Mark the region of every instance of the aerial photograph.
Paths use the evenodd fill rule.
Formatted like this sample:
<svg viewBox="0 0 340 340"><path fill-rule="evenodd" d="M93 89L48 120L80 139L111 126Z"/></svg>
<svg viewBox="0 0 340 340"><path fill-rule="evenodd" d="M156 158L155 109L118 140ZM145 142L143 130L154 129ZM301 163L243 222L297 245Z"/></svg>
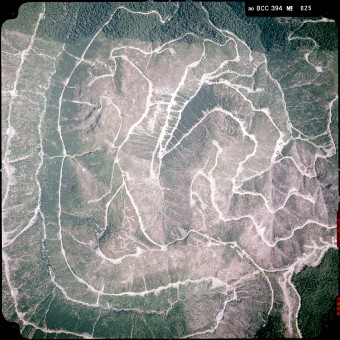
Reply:
<svg viewBox="0 0 340 340"><path fill-rule="evenodd" d="M274 17L246 16L244 1L144 1L137 2L28 2L21 5L16 18L7 20L1 26L2 314L4 320L17 325L22 337L28 339L178 339L255 338L313 338L321 336L336 318L336 299L339 295L339 253L336 235L336 220L339 200L338 161L338 27L335 20L324 17Z"/></svg>

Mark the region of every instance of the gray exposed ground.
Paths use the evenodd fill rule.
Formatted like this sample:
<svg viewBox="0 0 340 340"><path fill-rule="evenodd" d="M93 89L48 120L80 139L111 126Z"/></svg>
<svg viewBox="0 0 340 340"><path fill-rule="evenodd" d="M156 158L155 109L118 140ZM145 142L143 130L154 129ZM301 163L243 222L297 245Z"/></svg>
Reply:
<svg viewBox="0 0 340 340"><path fill-rule="evenodd" d="M4 24L1 33L2 75L2 223L3 313L7 320L18 322L24 337L123 338L219 338L252 337L274 310L281 315L286 337L301 337L297 316L300 308L300 296L290 279L306 265L315 267L330 248L336 248L335 220L337 205L337 151L338 137L337 50L321 49L315 38L299 35L305 25L333 24L327 19L299 20L287 34L287 46L299 46L286 53L278 47L268 51L253 48L234 31L216 26L207 9L197 2L197 23L176 36L157 40L128 37L113 37L106 30L119 26L120 15L134 21L151 19L161 27L175 20L181 5L174 3L158 8L155 3L142 10L122 5L112 6L89 34L71 42L46 37L42 32L53 3L29 3L22 6L17 21ZM26 32L19 25L27 15ZM70 32L77 33L81 29L75 24Z"/></svg>

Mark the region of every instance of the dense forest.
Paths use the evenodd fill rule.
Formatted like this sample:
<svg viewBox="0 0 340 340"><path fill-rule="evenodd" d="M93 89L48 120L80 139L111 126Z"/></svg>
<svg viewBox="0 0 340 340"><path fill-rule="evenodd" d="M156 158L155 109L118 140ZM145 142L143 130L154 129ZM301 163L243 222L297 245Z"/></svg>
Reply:
<svg viewBox="0 0 340 340"><path fill-rule="evenodd" d="M325 255L320 264L316 267L306 267L299 273L293 276L293 281L301 297L301 308L299 314L299 324L303 337L307 338L320 336L323 330L322 327L325 323L330 323L335 321L336 315L336 309L335 302L339 292L338 286L339 268L339 257L338 250L330 249Z"/></svg>
<svg viewBox="0 0 340 340"><path fill-rule="evenodd" d="M48 40L49 39L66 43L74 43L85 37L93 35L96 31L108 18L114 7L117 7L117 3L105 3L77 2L65 3L59 2L53 3L51 2L46 4L45 16L41 23L37 34L42 37Z"/></svg>
<svg viewBox="0 0 340 340"><path fill-rule="evenodd" d="M267 321L264 326L263 326L256 332L255 337L255 338L264 339L271 339L284 338L285 326L282 320L280 313L276 311L273 312L273 313L269 315Z"/></svg>
<svg viewBox="0 0 340 340"><path fill-rule="evenodd" d="M321 50L333 50L333 51L338 49L338 32L337 23L333 22L334 23L326 22L321 22L316 25L312 23L305 23L299 30L295 32L295 35L301 37L310 37L314 39L317 43Z"/></svg>
<svg viewBox="0 0 340 340"><path fill-rule="evenodd" d="M67 2L46 3L45 15L36 34L44 38L72 44L92 35L103 25L113 11L118 10L109 24L104 27L103 31L106 36L113 38L124 38L161 43L180 37L190 32L203 39L207 38L222 44L224 40L218 29L225 29L234 33L248 44L251 49L262 52L275 51L284 47L288 49L296 48L295 44L291 44L287 39L289 32L296 30L298 36L310 36L315 39L322 49L337 50L337 28L328 23L310 24L306 23L300 30L301 20L297 18L293 20L281 22L278 18L262 17L249 17L245 16L244 2L218 2L206 1L201 4L197 2L162 2L145 1L141 2L102 2L98 3L90 2ZM32 32L42 5L38 3L30 3L15 21L16 28L25 33ZM148 12L152 10L157 11L165 21L163 25L157 13L146 15L135 14L128 11L141 12ZM3 27L10 29L13 25L15 20L8 20ZM188 44L192 37L187 36ZM214 28L208 20L218 28Z"/></svg>
<svg viewBox="0 0 340 340"><path fill-rule="evenodd" d="M114 16L110 23L102 30L107 36L113 38L121 38L138 39L144 41L156 42L163 43L167 41L181 37L189 32L193 33L201 38L208 38L218 43L224 43L224 38L220 33L209 24L207 16L201 9L199 3L189 2L179 2L178 9L164 24L161 23L157 14L145 15L134 14L124 9L119 9L119 15ZM127 3L123 6L129 9L132 7Z"/></svg>
<svg viewBox="0 0 340 340"><path fill-rule="evenodd" d="M299 312L298 322L303 338L324 338L335 327L336 321L336 298L338 295L339 255L337 250L331 249L326 254L320 264L316 267L306 267L299 273L294 275L292 280L296 287L301 297L301 308ZM282 320L279 309L275 308L268 317L264 316L266 323L255 333L255 338L266 339L284 338L285 334L285 326Z"/></svg>
<svg viewBox="0 0 340 340"><path fill-rule="evenodd" d="M292 46L288 40L288 36L290 32L300 28L302 18L294 18L294 20L286 20L283 22L274 17L250 17L245 15L245 2L203 2L203 6L207 9L210 19L218 28L230 30L247 43L252 50L262 52L266 52L278 50L295 48L297 46Z"/></svg>
<svg viewBox="0 0 340 340"><path fill-rule="evenodd" d="M105 22L113 11L118 10L109 24L104 27L103 31L106 36L113 38L119 38L138 39L144 41L159 42L163 42L180 37L189 32L192 32L202 38L209 38L220 43L224 41L222 35L210 25L205 14L201 9L199 3L184 2L180 2L178 6L174 3L162 3L147 1L145 2L85 3L48 3L46 7L45 17L42 21L37 34L46 39L50 39L66 43L75 43L84 38L93 35ZM162 24L157 13L146 15L135 14L128 11L143 12L147 12L151 10L157 11L166 22Z"/></svg>
<svg viewBox="0 0 340 340"><path fill-rule="evenodd" d="M13 30L28 34L32 34L35 26L38 19L39 14L43 9L42 3L36 2L32 2L23 4L19 7L18 16L14 19L8 20L3 23L2 29Z"/></svg>

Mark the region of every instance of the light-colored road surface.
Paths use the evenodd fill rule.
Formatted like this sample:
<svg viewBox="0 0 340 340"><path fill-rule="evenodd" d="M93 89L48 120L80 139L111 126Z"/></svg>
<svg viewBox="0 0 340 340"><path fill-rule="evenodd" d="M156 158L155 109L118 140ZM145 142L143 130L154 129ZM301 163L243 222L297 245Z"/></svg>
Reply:
<svg viewBox="0 0 340 340"><path fill-rule="evenodd" d="M227 328L229 303L236 302L244 284L251 280L264 280L268 294L263 311L268 314L272 311L278 288L273 287L274 276L284 304L282 315L287 328L287 335L302 337L297 320L300 304L300 297L292 282L292 275L306 265L317 265L327 250L336 247L334 232L335 224L330 224L321 191L302 190L301 183L292 182L279 203L273 201L273 195L244 188L248 182L267 174L289 162L300 177L306 181L315 179L316 162L320 158L328 161L337 151L331 131L333 108L338 101L337 95L332 98L327 107L327 129L318 136L308 137L299 130L299 137L292 138L292 127L282 87L269 71L265 54L254 52L232 32L219 29L209 20L211 26L225 38L224 43L216 46L229 49L231 56L217 62L210 51L211 39L201 39L200 50L185 67L173 91L165 94L149 75L155 58L167 52L175 56L183 37L174 39L154 48L135 46L133 42L112 47L107 63L88 57L93 44L103 39L102 30L111 20L119 9L142 15L156 15L162 24L169 20L154 10L147 12L134 12L120 5L95 33L78 57L67 51L67 46L61 43L52 55L38 53L54 64L44 85L47 89L51 87L59 58L66 54L76 61L63 83L58 102L57 130L62 147L61 154L50 156L45 152L43 125L49 110L47 97L44 92L36 93L42 105L36 129L39 141L34 152L11 159L12 140L17 130L12 114L13 106L21 100L18 88L27 56L34 50L37 40L36 33L45 12L44 4L26 48L15 54L20 59L12 89L2 92L10 98L4 122L7 137L4 147L2 162L7 181L4 187L2 206L4 212L17 208L7 199L18 183L15 177L16 164L37 156L34 171L37 200L27 222L8 228L4 219L2 228L4 277L10 291L16 314L24 326L28 325L47 333L67 334L88 338L95 338L95 328L103 310L122 310L160 314L167 314L176 302L168 299L168 308L157 310L145 310L134 306L120 308L110 304L105 298L116 297L138 297L155 296L175 288L178 298L182 287L198 287L203 283L209 283L214 288L223 288L223 300L210 326L203 330L190 332L182 337L198 337L216 333L219 328ZM85 199L88 205L102 204L103 223L97 236L102 237L109 227L109 213L118 198L125 196L124 211L124 226L137 226L145 239L134 242L125 238L127 254L112 257L99 246L94 250L89 261L99 268L103 266L103 281L89 273L80 271L64 240L70 236L79 249L93 249L93 241L84 240L63 223L63 214L72 214L65 207L63 188L65 184L65 162L75 161L89 152L75 154L68 150L64 141L63 106L65 102L96 109L101 114L110 105L119 122L117 131L104 143L116 154L112 163L110 184L102 194ZM33 322L19 309L18 292L12 274L11 255L18 239L32 228L37 228L37 221L41 222L44 241L58 241L60 249L59 261L63 261L73 280L97 298L92 304L74 296L60 274L52 265L47 268L54 287L53 292L60 291L65 300L100 311L90 334L60 329L51 329ZM178 189L164 185L163 170L170 155L188 156L186 148L193 135L218 115L227 117L240 129L235 138L238 144L235 151L219 138L210 141L209 155L191 174L187 200L190 204L190 212L200 224L191 224L189 230L181 230L181 236L168 240L157 233L157 223L152 224L153 215L163 214L169 192ZM130 121L121 104L107 94L102 94L94 104L92 98L70 99L64 95L79 66L100 64L111 72L87 79L87 89L96 89L105 84L111 86L116 73L118 58L146 83L147 93L144 108ZM187 251L176 244L187 239L196 241L196 245L187 244L188 254L197 256L204 251L209 256L215 253L209 260L222 270L222 249L227 249L252 268L252 272L239 274L237 279L223 278L204 266L198 269L193 264L185 274L185 278L175 281L169 276L168 284L160 284L150 289L143 276L145 290L132 290L133 281L139 270L134 268L155 258L161 268L168 266L164 263ZM230 111L217 104L206 112L178 139L174 134L181 124L183 113L203 87L208 85L223 87L239 99L239 106ZM41 200L42 186L39 176L45 161L60 159L58 194L57 222L58 230L54 238L50 238ZM231 223L236 221L249 221L252 237L249 242L259 242L248 247L243 237L224 242L212 231L218 223ZM309 169L293 155L282 155L283 149L296 139L314 146L317 151ZM301 218L292 222L294 226L275 232L274 217L291 210L291 200L321 213L299 210ZM285 253L289 261L269 261L268 254L279 256L275 250L280 242L288 246L296 242L297 233L308 229L310 236L303 241L303 250L296 255L292 250ZM245 105L265 119L272 133L266 140L261 135L266 129L256 130L240 110ZM148 158L137 162L138 153L128 153L137 138L148 138L151 151ZM104 280L110 280L109 267L117 273L131 267L132 279L127 279L125 274L117 280L131 282L131 289L115 286ZM320 75L325 70L309 60L317 44L313 39L298 37L292 33L287 39L308 39L314 41L314 48L304 54L305 62L313 67ZM274 95L278 102L265 107L259 105L259 98ZM237 211L228 209L235 197L249 205L247 209L243 206ZM264 80L263 88L254 89L254 81L247 82L243 79L252 79L258 73ZM327 148L318 146L314 139L328 135L330 142ZM148 57L147 64L138 65L135 61L136 54ZM113 177L116 170L120 175L120 183L116 187ZM256 304L256 296L251 296L250 305ZM223 185L227 185L231 190L226 194ZM322 229L330 230L330 234L321 234ZM212 57L211 66L205 61ZM89 170L83 167L84 177ZM11 54L3 48L4 55ZM270 182L270 191L275 189ZM234 156L239 152L238 161Z"/></svg>

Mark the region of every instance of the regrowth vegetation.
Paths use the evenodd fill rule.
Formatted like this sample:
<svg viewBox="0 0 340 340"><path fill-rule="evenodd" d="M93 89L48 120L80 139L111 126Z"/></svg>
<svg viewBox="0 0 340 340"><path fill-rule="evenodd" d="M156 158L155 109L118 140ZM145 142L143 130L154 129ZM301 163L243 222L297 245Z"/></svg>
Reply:
<svg viewBox="0 0 340 340"><path fill-rule="evenodd" d="M246 18L243 2L145 2L112 3L28 3L21 6L18 19L6 22L2 28L2 213L3 313L6 318L19 324L22 335L28 338L249 338L296 337L319 334L320 324L330 313L331 301L336 294L335 218L338 188L337 175L338 111L336 26L326 18Z"/></svg>

